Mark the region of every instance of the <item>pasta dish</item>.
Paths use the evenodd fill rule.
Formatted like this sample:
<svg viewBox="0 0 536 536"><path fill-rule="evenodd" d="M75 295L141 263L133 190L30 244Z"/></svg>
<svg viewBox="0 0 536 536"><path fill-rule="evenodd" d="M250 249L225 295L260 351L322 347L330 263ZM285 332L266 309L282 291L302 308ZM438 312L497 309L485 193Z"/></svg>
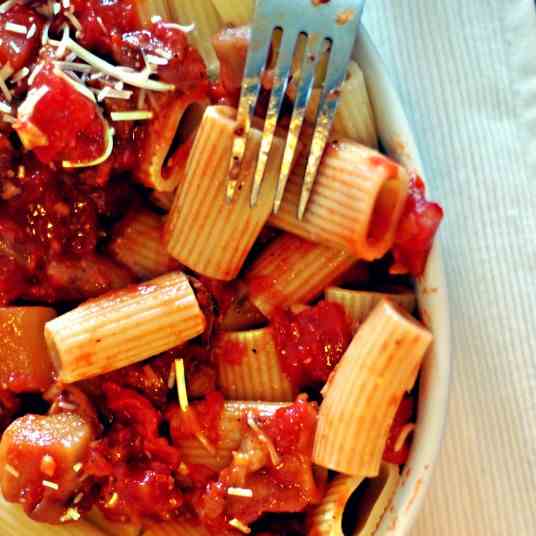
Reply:
<svg viewBox="0 0 536 536"><path fill-rule="evenodd" d="M426 198L423 180L383 154L363 72L353 61L340 94L340 105L304 219L296 215L323 73L321 60L298 151L279 211L272 207L286 139L289 115L299 82L304 50L298 50L258 203L251 208L249 198L278 49L278 33L274 38L234 200L229 204L224 195L236 129L236 112L249 43L253 0L6 0L0 4L0 340L4 351L0 363L0 528L1 535L234 536L242 535L372 536L399 483L401 467L407 462L417 418L416 397L420 367L433 338L417 308L414 284L422 274L444 211Z"/></svg>

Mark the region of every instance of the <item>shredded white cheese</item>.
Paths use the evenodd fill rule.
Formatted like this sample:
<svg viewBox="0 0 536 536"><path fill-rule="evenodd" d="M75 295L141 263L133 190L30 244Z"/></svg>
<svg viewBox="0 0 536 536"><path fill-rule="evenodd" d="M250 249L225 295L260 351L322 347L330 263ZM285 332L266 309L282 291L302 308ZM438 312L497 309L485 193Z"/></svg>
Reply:
<svg viewBox="0 0 536 536"><path fill-rule="evenodd" d="M82 469L83 465L81 462L79 462L74 465L73 466L73 471L77 473Z"/></svg>
<svg viewBox="0 0 536 536"><path fill-rule="evenodd" d="M264 433L256 422L254 416L252 412L248 412L247 417L247 423L250 427L256 434L259 440L266 446L270 456L273 465L276 466L280 464L280 458L273 443L269 437Z"/></svg>
<svg viewBox="0 0 536 536"><path fill-rule="evenodd" d="M5 464L5 470L14 477L17 478L21 477L19 471L15 469L12 465L8 464Z"/></svg>
<svg viewBox="0 0 536 536"><path fill-rule="evenodd" d="M36 34L37 30L37 25L34 23L32 23L26 35L27 38L29 39L33 37Z"/></svg>
<svg viewBox="0 0 536 536"><path fill-rule="evenodd" d="M11 80L13 83L17 83L29 75L30 71L28 67L24 67L18 71L12 76Z"/></svg>
<svg viewBox="0 0 536 536"><path fill-rule="evenodd" d="M74 89L87 98L93 102L97 102L96 101L94 94L84 85L74 80L73 77L70 77L65 73L59 69L54 69L54 74L60 77L71 85Z"/></svg>
<svg viewBox="0 0 536 536"><path fill-rule="evenodd" d="M142 110L133 110L135 111L115 112L111 112L111 119L114 121L127 121L148 120L152 119L154 115L152 111Z"/></svg>
<svg viewBox="0 0 536 536"><path fill-rule="evenodd" d="M250 534L252 529L237 519L235 518L234 518L229 521L229 525L238 530L244 534Z"/></svg>
<svg viewBox="0 0 536 536"><path fill-rule="evenodd" d="M109 127L106 123L106 129L105 136L106 146L104 151L102 155L95 159L91 161L81 162L73 162L65 160L61 163L64 168L71 168L92 167L96 166L102 163L108 159L112 153L113 149L113 137L115 133L114 129Z"/></svg>
<svg viewBox="0 0 536 536"><path fill-rule="evenodd" d="M4 27L6 31L23 35L27 35L28 29L26 26L8 21L8 22L5 23Z"/></svg>
<svg viewBox="0 0 536 536"><path fill-rule="evenodd" d="M94 69L89 65L85 64L71 61L54 61L54 65L58 66L63 70L70 70L80 72L90 72Z"/></svg>
<svg viewBox="0 0 536 536"><path fill-rule="evenodd" d="M165 22L164 21L163 26L170 29L177 29L185 33L189 33L193 31L195 28L195 24L193 23L189 25L182 25L175 23Z"/></svg>
<svg viewBox="0 0 536 536"><path fill-rule="evenodd" d="M43 97L44 95L48 93L49 89L47 86L41 86L38 88L32 88L28 93L23 103L19 106L18 111L19 118L23 121L27 119L31 116L36 105Z"/></svg>
<svg viewBox="0 0 536 536"><path fill-rule="evenodd" d="M31 85L32 85L35 80L35 79L44 66L44 64L43 63L39 63L34 69L30 75L28 79L28 84Z"/></svg>
<svg viewBox="0 0 536 536"><path fill-rule="evenodd" d="M175 359L175 367L177 386L177 390L179 402L180 407L183 412L187 411L189 405L188 400L185 375L184 360L182 359Z"/></svg>
<svg viewBox="0 0 536 536"><path fill-rule="evenodd" d="M86 49L70 38L66 38L66 47L87 63L93 66L95 69L135 87L144 88L155 91L172 91L176 88L173 85L149 79L149 73L145 71L138 72L119 68L111 64L90 52Z"/></svg>
<svg viewBox="0 0 536 536"><path fill-rule="evenodd" d="M145 59L148 63L159 66L163 66L168 64L168 60L167 59L160 56L155 55L151 54L147 54L146 56L145 54Z"/></svg>
<svg viewBox="0 0 536 536"><path fill-rule="evenodd" d="M50 22L47 22L44 26L41 35L41 45L43 46L47 44L48 43L49 35Z"/></svg>
<svg viewBox="0 0 536 536"><path fill-rule="evenodd" d="M59 485L56 483L51 481L45 480L43 480L42 483L43 486L54 490L57 491L59 490Z"/></svg>
<svg viewBox="0 0 536 536"><path fill-rule="evenodd" d="M402 428L394 446L394 451L399 452L403 447L409 435L416 429L416 425L413 423L408 423Z"/></svg>
<svg viewBox="0 0 536 536"><path fill-rule="evenodd" d="M236 496L246 498L252 498L253 496L253 490L248 488L234 487L229 487L227 490L227 494L231 496Z"/></svg>
<svg viewBox="0 0 536 536"><path fill-rule="evenodd" d="M17 2L17 0L8 0L0 4L0 14L4 14L8 12Z"/></svg>
<svg viewBox="0 0 536 536"><path fill-rule="evenodd" d="M11 102L12 98L12 94L7 86L6 81L13 73L14 71L8 61L0 70L0 89L7 101Z"/></svg>
<svg viewBox="0 0 536 536"><path fill-rule="evenodd" d="M68 508L65 514L60 518L60 522L63 523L70 521L76 521L80 520L81 516L80 512L75 508L72 507Z"/></svg>
<svg viewBox="0 0 536 536"><path fill-rule="evenodd" d="M55 55L58 59L64 56L67 50L67 41L70 39L69 34L69 26L65 24L63 27L63 31L61 40L58 45ZM49 43L53 44L53 41L49 39Z"/></svg>

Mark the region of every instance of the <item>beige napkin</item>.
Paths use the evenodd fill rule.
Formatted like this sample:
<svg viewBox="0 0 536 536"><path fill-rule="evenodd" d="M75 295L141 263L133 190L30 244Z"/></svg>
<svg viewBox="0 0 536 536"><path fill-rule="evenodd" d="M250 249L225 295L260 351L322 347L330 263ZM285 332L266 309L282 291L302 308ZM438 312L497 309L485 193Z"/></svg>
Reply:
<svg viewBox="0 0 536 536"><path fill-rule="evenodd" d="M398 86L411 121L414 126L433 193L445 206L447 218L442 234L451 305L454 370L448 431L435 477L423 511L413 532L414 536L536 536L536 14L533 0L372 0L367 2L365 22Z"/></svg>

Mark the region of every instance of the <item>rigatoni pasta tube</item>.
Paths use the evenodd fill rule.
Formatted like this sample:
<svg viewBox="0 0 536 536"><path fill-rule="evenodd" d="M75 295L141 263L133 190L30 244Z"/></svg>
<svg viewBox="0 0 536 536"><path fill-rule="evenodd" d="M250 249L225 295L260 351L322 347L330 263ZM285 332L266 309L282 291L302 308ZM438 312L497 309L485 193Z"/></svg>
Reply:
<svg viewBox="0 0 536 536"><path fill-rule="evenodd" d="M352 530L348 534L355 536L372 536L375 532L383 515L388 508L400 480L399 468L395 465L382 463L378 477L365 479L359 476L337 475L330 484L327 492L320 505L309 514L307 520L308 536L344 536L342 523L345 510L352 495L357 491L359 495L359 501L349 514L352 521Z"/></svg>
<svg viewBox="0 0 536 536"><path fill-rule="evenodd" d="M143 534L143 536L210 536L211 534L201 523L199 520L195 521L184 518L183 519L156 524L149 527Z"/></svg>
<svg viewBox="0 0 536 536"><path fill-rule="evenodd" d="M262 133L255 129L251 130L239 180L242 187L231 204L226 201L225 191L235 132L237 128L235 109L222 106L214 106L207 109L194 144L187 168L186 178L178 193L166 224L166 233L169 253L184 265L203 275L222 280L230 280L236 277L271 211L276 182L282 157L283 143L280 138L275 139L259 200L254 208L250 207L250 191Z"/></svg>
<svg viewBox="0 0 536 536"><path fill-rule="evenodd" d="M205 319L186 276L179 272L174 272L148 282L106 295L88 302L69 312L47 323L45 327L45 337L52 357L57 368L60 382L70 383L115 370L165 351L201 334L205 327Z"/></svg>
<svg viewBox="0 0 536 536"><path fill-rule="evenodd" d="M324 288L335 280L351 267L357 260L347 252L311 242L291 234L284 234L271 243L261 254L246 273L244 282L248 290L250 300L263 314L270 317L276 308L301 303L306 303L320 293Z"/></svg>
<svg viewBox="0 0 536 536"><path fill-rule="evenodd" d="M378 474L391 423L405 391L410 390L414 384L423 358L432 340L432 335L427 329L408 314L391 302L384 300L378 304L358 331L344 355L322 391L324 398L320 409L312 460L319 465L347 474L372 477Z"/></svg>
<svg viewBox="0 0 536 536"><path fill-rule="evenodd" d="M44 335L44 327L47 322L55 317L56 313L53 309L42 307L1 307L0 312L0 339L2 343L2 357L0 361L0 389L6 389L15 392L45 391L53 381L53 365L48 353Z"/></svg>
<svg viewBox="0 0 536 536"><path fill-rule="evenodd" d="M216 360L218 369L218 381L220 388L227 399L238 400L285 401L292 401L295 396L291 383L282 370L279 357L275 345L271 327L250 331L221 333L215 344L213 354Z"/></svg>
<svg viewBox="0 0 536 536"><path fill-rule="evenodd" d="M345 140L329 143L321 162L305 217L300 221L297 216L305 159L300 157L298 168L291 174L279 212L270 218L270 224L303 237L309 240L344 249L355 256L365 260L374 260L382 257L392 246L396 229L408 194L409 177L405 169L378 152L352 141Z"/></svg>
<svg viewBox="0 0 536 536"><path fill-rule="evenodd" d="M333 124L331 138L335 139L339 137L346 138L372 148L378 149L378 138L375 120L366 85L364 75L356 62L352 61L349 65L346 79L342 86L338 109ZM313 124L316 119L316 113L321 93L321 89L314 89L306 113L306 120Z"/></svg>
<svg viewBox="0 0 536 536"><path fill-rule="evenodd" d="M219 441L212 453L198 438L178 439L174 444L180 449L183 462L189 464L204 465L216 471L220 471L231 463L233 456L233 452L239 448L243 434L246 430L245 419L248 412L252 411L261 416L270 416L287 404L270 402L225 402L224 407L219 423Z"/></svg>
<svg viewBox="0 0 536 536"><path fill-rule="evenodd" d="M152 109L154 116L152 120L145 126L144 135L140 143L140 160L134 171L136 179L144 185L159 191L169 192L174 190L184 177L187 159L193 136L209 101L204 97L199 97L194 93L185 95L167 94L158 95L153 98L156 102ZM173 151L173 144L179 135L182 139L182 145Z"/></svg>
<svg viewBox="0 0 536 536"><path fill-rule="evenodd" d="M197 49L203 58L211 75L217 74L218 66L217 58L211 43L211 37L221 29L223 24L218 12L214 6L211 0L176 0L168 3L171 19L183 25L194 25L192 31L188 32L188 37L191 45Z"/></svg>
<svg viewBox="0 0 536 536"><path fill-rule="evenodd" d="M336 287L330 287L325 290L325 300L337 303L342 306L355 332L359 326L366 318L378 303L385 299L388 299L400 306L409 313L413 311L416 305L416 299L415 294L409 291L397 294L393 293L386 293L363 291L350 290Z"/></svg>
<svg viewBox="0 0 536 536"><path fill-rule="evenodd" d="M148 210L142 209L128 214L124 220L115 228L112 240L107 249L113 257L131 270L134 274L143 279L151 279L179 267L179 263L168 254L163 239L164 222L162 217Z"/></svg>
<svg viewBox="0 0 536 536"><path fill-rule="evenodd" d="M2 536L107 536L89 523L84 521L62 525L52 525L36 522L28 517L19 504L7 503L0 493L0 524Z"/></svg>
<svg viewBox="0 0 536 536"><path fill-rule="evenodd" d="M255 5L255 0L212 0L212 1L222 20L225 25L238 26L242 26L247 24L253 20Z"/></svg>

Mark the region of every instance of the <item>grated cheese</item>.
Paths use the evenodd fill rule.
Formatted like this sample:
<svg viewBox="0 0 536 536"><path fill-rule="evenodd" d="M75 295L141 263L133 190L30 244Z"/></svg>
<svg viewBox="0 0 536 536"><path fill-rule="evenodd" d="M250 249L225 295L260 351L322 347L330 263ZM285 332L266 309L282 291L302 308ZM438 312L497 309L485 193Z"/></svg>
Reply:
<svg viewBox="0 0 536 536"><path fill-rule="evenodd" d="M75 411L77 408L78 407L74 404L67 402L63 401L59 401L58 404L58 406L62 409L69 411Z"/></svg>
<svg viewBox="0 0 536 536"><path fill-rule="evenodd" d="M34 69L30 75L28 79L28 84L31 85L32 85L35 80L35 79L44 66L44 64L43 63L39 63Z"/></svg>
<svg viewBox="0 0 536 536"><path fill-rule="evenodd" d="M77 494L73 500L73 504L77 504L80 503L84 495L81 491L80 493Z"/></svg>
<svg viewBox="0 0 536 536"><path fill-rule="evenodd" d="M58 66L63 70L69 70L81 72L90 72L94 69L89 65L85 64L71 61L54 61L54 65Z"/></svg>
<svg viewBox="0 0 536 536"><path fill-rule="evenodd" d="M43 46L47 44L48 43L49 35L50 22L47 22L44 26L41 35L41 45Z"/></svg>
<svg viewBox="0 0 536 536"><path fill-rule="evenodd" d="M159 56L151 54L147 54L146 56L145 54L145 59L148 63L159 66L163 66L168 64L168 60L166 58Z"/></svg>
<svg viewBox="0 0 536 536"><path fill-rule="evenodd" d="M111 119L114 121L129 121L144 120L148 120L152 119L154 115L152 111L142 110L134 110L136 111L116 112L111 112Z"/></svg>
<svg viewBox="0 0 536 536"><path fill-rule="evenodd" d="M5 470L14 477L17 478L21 477L19 471L15 469L12 465L8 464L5 464Z"/></svg>
<svg viewBox="0 0 536 536"><path fill-rule="evenodd" d="M80 520L81 516L80 512L75 508L72 507L68 508L65 514L60 518L60 522L64 523L68 521L76 521Z"/></svg>
<svg viewBox="0 0 536 536"><path fill-rule="evenodd" d="M81 462L79 462L74 465L73 466L73 471L77 473L82 469L83 465Z"/></svg>
<svg viewBox="0 0 536 536"><path fill-rule="evenodd" d="M56 58L60 58L64 56L67 50L67 40L70 39L69 34L69 26L65 24L63 27L63 31L61 40L58 44L55 54ZM48 39L50 44L56 44L52 40Z"/></svg>
<svg viewBox="0 0 536 536"><path fill-rule="evenodd" d="M126 100L130 99L132 95L132 91L122 90L117 90L108 86L107 86L100 90L96 89L97 95L97 101L100 102L106 98L113 98Z"/></svg>
<svg viewBox="0 0 536 536"><path fill-rule="evenodd" d="M417 426L413 423L408 423L402 428L394 446L394 451L399 452L403 447L406 440L411 433L413 433Z"/></svg>
<svg viewBox="0 0 536 536"><path fill-rule="evenodd" d="M29 118L32 114L36 104L40 101L43 96L48 93L49 89L47 86L42 86L38 88L32 88L28 93L23 103L19 106L18 111L19 118L23 121Z"/></svg>
<svg viewBox="0 0 536 536"><path fill-rule="evenodd" d="M175 359L175 367L177 386L177 390L179 402L180 407L183 412L187 411L189 405L186 386L185 373L184 363L183 359Z"/></svg>
<svg viewBox="0 0 536 536"><path fill-rule="evenodd" d="M152 18L150 19L153 24L160 22L162 20L160 16L158 15L154 15L150 17Z"/></svg>
<svg viewBox="0 0 536 536"><path fill-rule="evenodd" d="M119 499L118 493L116 492L114 492L109 500L105 505L106 508L113 508L117 503Z"/></svg>
<svg viewBox="0 0 536 536"><path fill-rule="evenodd" d="M211 444L207 438L202 432L199 432L195 435L198 440L202 445L210 454L215 455L216 455L217 451L215 447Z"/></svg>
<svg viewBox="0 0 536 536"><path fill-rule="evenodd" d="M66 17L75 29L77 34L83 30L82 26L80 22L71 10L69 10L64 12L65 17Z"/></svg>
<svg viewBox="0 0 536 536"><path fill-rule="evenodd" d="M61 165L65 168L71 168L92 167L96 166L102 163L108 159L112 153L113 149L113 138L115 131L106 124L106 131L105 135L106 139L106 146L103 154L99 157L91 161L79 162L75 162L64 160Z"/></svg>
<svg viewBox="0 0 536 536"><path fill-rule="evenodd" d="M28 67L24 67L18 71L12 76L11 80L13 83L17 83L29 75L30 71Z"/></svg>
<svg viewBox="0 0 536 536"><path fill-rule="evenodd" d="M281 460L277 452L273 443L270 439L261 429L255 421L254 416L252 412L248 412L247 417L247 423L250 427L256 434L258 438L261 442L265 444L269 453L272 463L275 466L279 465Z"/></svg>
<svg viewBox="0 0 536 536"><path fill-rule="evenodd" d="M243 497L246 498L252 498L253 496L253 490L248 488L234 487L229 487L227 490L227 494L233 496Z"/></svg>
<svg viewBox="0 0 536 536"><path fill-rule="evenodd" d="M42 483L43 486L54 490L57 491L59 490L59 485L56 483L51 481L45 480L43 480Z"/></svg>
<svg viewBox="0 0 536 536"><path fill-rule="evenodd" d="M8 0L0 4L0 14L4 14L8 12L17 2L16 0Z"/></svg>
<svg viewBox="0 0 536 536"><path fill-rule="evenodd" d="M234 518L230 520L228 524L234 528L235 528L244 534L250 534L252 529L237 519L235 518Z"/></svg>
<svg viewBox="0 0 536 536"><path fill-rule="evenodd" d="M195 24L193 23L189 25L182 25L175 23L168 22L164 22L163 25L166 28L173 29L177 29L185 33L189 33L193 31L195 28Z"/></svg>
<svg viewBox="0 0 536 536"><path fill-rule="evenodd" d="M95 69L135 87L144 88L155 91L172 91L175 89L174 85L152 80L148 78L149 73L145 71L138 72L129 70L121 69L111 64L87 50L69 37L66 40L66 45L68 49L76 53L78 57L82 59L87 63L93 66Z"/></svg>
<svg viewBox="0 0 536 536"><path fill-rule="evenodd" d="M74 89L87 98L93 102L97 102L96 101L94 94L84 85L79 82L75 81L72 77L69 76L64 72L59 69L54 69L54 73L61 78L69 83Z"/></svg>
<svg viewBox="0 0 536 536"><path fill-rule="evenodd" d="M27 38L31 38L35 35L37 31L37 27L35 23L32 23L26 35Z"/></svg>
<svg viewBox="0 0 536 536"><path fill-rule="evenodd" d="M8 21L8 22L5 23L4 27L6 31L23 35L27 35L28 29L26 26Z"/></svg>
<svg viewBox="0 0 536 536"><path fill-rule="evenodd" d="M6 81L13 73L14 71L8 61L0 70L0 89L7 101L11 102L12 98L12 94L7 86Z"/></svg>

